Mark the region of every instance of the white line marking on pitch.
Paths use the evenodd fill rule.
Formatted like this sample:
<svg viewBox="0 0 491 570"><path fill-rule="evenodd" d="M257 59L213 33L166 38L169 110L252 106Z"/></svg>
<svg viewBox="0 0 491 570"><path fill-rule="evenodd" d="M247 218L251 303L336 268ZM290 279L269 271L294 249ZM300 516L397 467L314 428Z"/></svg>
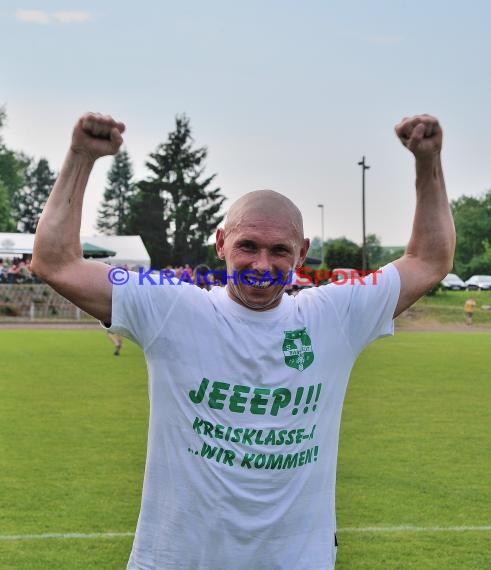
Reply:
<svg viewBox="0 0 491 570"><path fill-rule="evenodd" d="M129 532L108 532L106 533L55 533L35 534L13 535L0 535L0 541L6 541L48 539L107 539L125 537L133 537L135 533Z"/></svg>
<svg viewBox="0 0 491 570"><path fill-rule="evenodd" d="M486 526L467 526L433 527L402 526L388 527L356 527L338 528L337 531L341 533L382 533L401 532L405 533L418 532L446 532L491 531L491 525ZM107 539L127 537L134 537L134 532L109 532L105 533L56 533L34 534L12 535L0 535L0 541L42 540L45 539Z"/></svg>
<svg viewBox="0 0 491 570"><path fill-rule="evenodd" d="M343 532L373 533L380 532L384 533L395 532L454 532L477 531L491 531L491 525L486 526L462 526L440 527L429 527L407 526L385 527L381 527L339 528L338 531Z"/></svg>

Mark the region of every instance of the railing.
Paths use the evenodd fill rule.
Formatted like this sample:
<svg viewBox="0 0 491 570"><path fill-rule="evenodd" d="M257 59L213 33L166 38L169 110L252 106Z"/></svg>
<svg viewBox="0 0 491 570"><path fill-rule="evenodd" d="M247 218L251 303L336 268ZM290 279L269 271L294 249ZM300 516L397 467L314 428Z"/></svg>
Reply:
<svg viewBox="0 0 491 570"><path fill-rule="evenodd" d="M0 321L28 320L32 321L41 320L68 320L72 321L93 320L91 317L56 292L46 284L0 284Z"/></svg>

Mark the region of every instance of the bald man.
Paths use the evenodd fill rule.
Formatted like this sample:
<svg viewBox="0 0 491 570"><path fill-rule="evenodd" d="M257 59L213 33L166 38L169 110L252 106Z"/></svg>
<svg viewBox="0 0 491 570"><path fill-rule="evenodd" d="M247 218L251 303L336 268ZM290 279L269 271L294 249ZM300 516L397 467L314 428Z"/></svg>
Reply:
<svg viewBox="0 0 491 570"><path fill-rule="evenodd" d="M107 265L83 259L79 236L83 195L95 159L118 151L125 126L109 117L88 113L77 122L68 156L39 222L31 269L71 301L101 321L109 330L135 340L144 350L149 372L150 413L147 458L140 515L128 569L137 570L328 570L334 568L336 554L335 477L341 408L351 368L358 354L370 341L393 332L393 318L441 280L451 270L455 239L440 160L442 133L437 120L427 115L406 118L395 128L399 139L416 157L416 210L411 238L404 256L383 268L377 279L340 286L333 284L304 291L293 298L283 293L287 274L303 264L310 242L304 237L301 212L289 199L273 191L250 192L231 206L223 228L217 229L215 249L227 268L227 286L207 290L166 280L155 286L140 273L132 273L126 285L111 287Z"/></svg>

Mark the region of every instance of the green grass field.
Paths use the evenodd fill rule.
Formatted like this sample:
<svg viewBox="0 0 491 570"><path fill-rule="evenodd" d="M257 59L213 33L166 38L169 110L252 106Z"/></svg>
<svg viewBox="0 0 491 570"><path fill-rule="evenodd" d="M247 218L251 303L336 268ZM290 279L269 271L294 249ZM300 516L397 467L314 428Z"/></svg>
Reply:
<svg viewBox="0 0 491 570"><path fill-rule="evenodd" d="M353 373L344 410L338 472L337 503L339 544L337 570L485 570L491 568L491 530L437 531L433 528L491 526L491 414L490 333L404 333L371 345L361 356ZM129 536L106 538L38 538L6 540L5 536L56 533L126 533L134 530L138 513L146 445L147 400L146 369L139 348L126 341L120 358L112 356L112 347L102 331L0 331L0 396L0 570L124 570L133 539ZM398 527L418 527L414 529L394 531ZM372 526L386 531L366 531Z"/></svg>

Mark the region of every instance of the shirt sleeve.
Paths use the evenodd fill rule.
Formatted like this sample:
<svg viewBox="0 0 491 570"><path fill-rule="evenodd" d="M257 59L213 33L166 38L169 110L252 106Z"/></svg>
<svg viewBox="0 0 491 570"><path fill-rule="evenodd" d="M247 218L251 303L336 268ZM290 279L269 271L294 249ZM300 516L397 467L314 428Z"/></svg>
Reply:
<svg viewBox="0 0 491 570"><path fill-rule="evenodd" d="M125 284L113 285L112 294L112 314L111 323L102 323L103 327L110 332L119 334L135 342L143 349L147 348L165 324L172 309L186 285L178 286L175 281L167 280L164 284L152 283L152 279L142 279L140 274L133 272L129 272L129 279Z"/></svg>
<svg viewBox="0 0 491 570"><path fill-rule="evenodd" d="M353 292L353 298L349 323L350 329L348 333L354 350L358 353L371 342L380 337L394 334L394 312L400 296L400 277L397 269L393 264L389 264L367 278L365 286L355 286Z"/></svg>
<svg viewBox="0 0 491 570"><path fill-rule="evenodd" d="M393 316L400 294L400 276L396 267L391 263L361 280L348 281L341 285L331 284L326 286L329 290L329 298L337 312L340 324L355 354L359 354L368 344L380 337L394 334L394 325Z"/></svg>

